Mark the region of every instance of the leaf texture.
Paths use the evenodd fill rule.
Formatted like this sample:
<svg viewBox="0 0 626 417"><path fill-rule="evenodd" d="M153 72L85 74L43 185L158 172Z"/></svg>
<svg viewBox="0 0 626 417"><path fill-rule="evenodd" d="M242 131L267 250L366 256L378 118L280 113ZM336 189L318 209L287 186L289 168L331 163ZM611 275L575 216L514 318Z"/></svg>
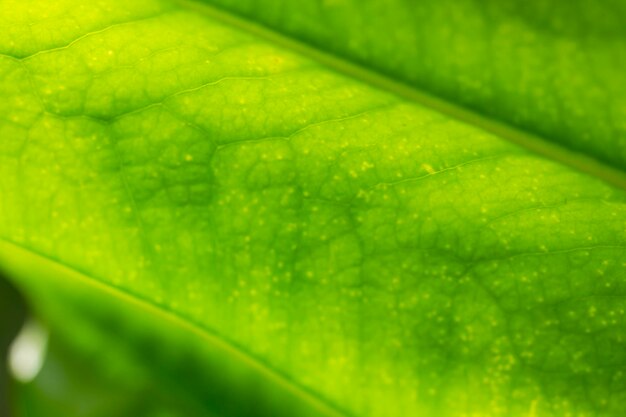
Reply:
<svg viewBox="0 0 626 417"><path fill-rule="evenodd" d="M253 1L203 0L261 23L315 46L398 79L409 87L421 89L574 150L592 155L622 170L626 167L626 81L622 70L626 64L626 33L626 3L620 0L601 2L582 0L566 3L558 1L506 2L495 0L477 2L472 0L452 1L425 0L410 2L402 0L361 2L348 0L325 2L310 0L295 2L280 0Z"/></svg>
<svg viewBox="0 0 626 417"><path fill-rule="evenodd" d="M251 408L259 391L268 393L258 415L431 416L621 416L626 410L625 353L626 193L598 179L532 153L493 134L339 72L306 56L191 8L165 0L105 1L87 5L67 0L51 4L29 1L0 3L0 21L7 30L0 37L0 262L66 342L105 361L107 340L130 352L119 369L132 369L132 363L156 381L178 380L193 402L224 415L250 415L231 398L211 396L211 384L226 386ZM604 135L589 121L589 135L620 156L618 136ZM521 96L504 94L494 82L498 97L526 108ZM188 353L194 358L191 366L160 352ZM592 106L582 92L581 105Z"/></svg>

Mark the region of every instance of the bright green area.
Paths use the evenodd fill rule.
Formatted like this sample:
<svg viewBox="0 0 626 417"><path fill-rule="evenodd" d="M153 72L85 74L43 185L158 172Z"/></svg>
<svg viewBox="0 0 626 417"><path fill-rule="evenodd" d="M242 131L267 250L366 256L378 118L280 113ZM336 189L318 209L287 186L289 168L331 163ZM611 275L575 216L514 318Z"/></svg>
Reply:
<svg viewBox="0 0 626 417"><path fill-rule="evenodd" d="M366 66L419 90L425 91L575 150L592 155L621 169L626 169L626 46L626 1L621 0L598 1L592 0L533 0L529 1L423 0L416 1L298 0L200 0L236 13L345 59Z"/></svg>
<svg viewBox="0 0 626 417"><path fill-rule="evenodd" d="M595 178L533 154L497 136L339 73L308 58L212 17L165 0L39 3L15 0L0 4L0 26L11 28L0 35L0 249L0 263L26 293L66 349L81 353L60 361L71 379L79 357L90 357L104 369L84 370L95 380L82 388L117 386L107 393L167 392L163 415L185 402L189 415L334 416L505 416L510 417L623 416L626 408L626 193ZM40 380L22 393L34 404L46 385ZM596 140L620 153L615 143L599 134ZM81 401L69 385L61 397ZM153 395L146 395L145 416L151 415Z"/></svg>

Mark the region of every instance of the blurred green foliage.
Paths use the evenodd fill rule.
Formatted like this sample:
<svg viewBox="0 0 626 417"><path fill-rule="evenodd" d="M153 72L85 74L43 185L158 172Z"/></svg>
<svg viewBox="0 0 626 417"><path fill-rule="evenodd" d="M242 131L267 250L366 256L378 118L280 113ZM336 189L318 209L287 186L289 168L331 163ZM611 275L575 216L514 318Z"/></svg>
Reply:
<svg viewBox="0 0 626 417"><path fill-rule="evenodd" d="M5 417L10 416L9 407L11 402L9 396L10 378L7 367L7 357L10 344L18 333L25 320L26 314L26 306L22 297L17 290L13 287L2 273L0 273L0 416Z"/></svg>

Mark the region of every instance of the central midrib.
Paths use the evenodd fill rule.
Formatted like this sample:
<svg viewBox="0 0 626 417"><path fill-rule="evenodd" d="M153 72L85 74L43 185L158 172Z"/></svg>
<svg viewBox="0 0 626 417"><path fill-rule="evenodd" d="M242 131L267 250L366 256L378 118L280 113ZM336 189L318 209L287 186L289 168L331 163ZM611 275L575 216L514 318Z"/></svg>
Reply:
<svg viewBox="0 0 626 417"><path fill-rule="evenodd" d="M459 121L472 125L526 149L547 159L563 164L597 178L626 191L626 173L594 158L559 145L534 134L486 116L475 111L435 96L410 85L393 79L372 69L361 66L349 60L322 50L253 21L212 5L200 3L196 0L173 0L182 7L199 12L219 21L254 35L316 61L325 66L352 78L439 112Z"/></svg>

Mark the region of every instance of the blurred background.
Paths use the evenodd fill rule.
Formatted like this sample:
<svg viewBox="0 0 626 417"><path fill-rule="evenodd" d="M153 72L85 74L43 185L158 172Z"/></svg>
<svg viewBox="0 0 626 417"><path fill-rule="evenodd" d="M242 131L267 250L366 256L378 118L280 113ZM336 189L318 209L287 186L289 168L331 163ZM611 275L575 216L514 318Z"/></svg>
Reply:
<svg viewBox="0 0 626 417"><path fill-rule="evenodd" d="M8 357L9 347L24 324L26 315L26 306L24 300L16 289L9 283L4 274L0 273L0 379L0 417L7 417L12 416L9 409L10 403L10 399L9 395L11 383L8 367Z"/></svg>

